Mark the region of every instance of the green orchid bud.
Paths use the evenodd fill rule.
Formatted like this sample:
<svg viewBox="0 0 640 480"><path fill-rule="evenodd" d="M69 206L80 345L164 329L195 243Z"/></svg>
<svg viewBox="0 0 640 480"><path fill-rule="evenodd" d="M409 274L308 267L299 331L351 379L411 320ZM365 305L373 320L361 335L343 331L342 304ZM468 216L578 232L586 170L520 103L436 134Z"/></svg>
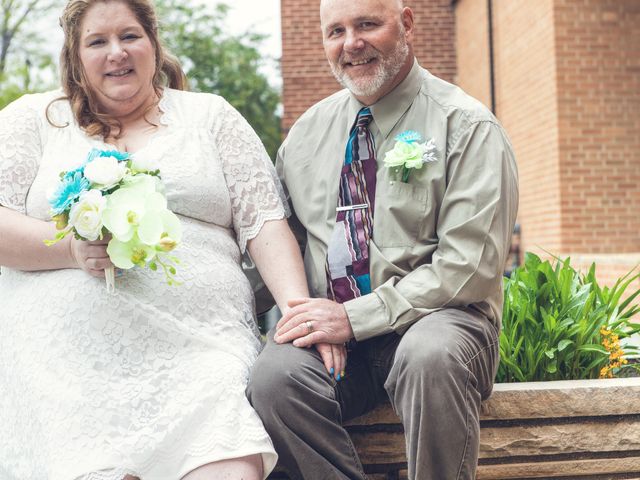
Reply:
<svg viewBox="0 0 640 480"><path fill-rule="evenodd" d="M63 213L53 216L52 219L55 222L57 231L58 230L62 230L66 228L68 224L68 214L67 212L63 212Z"/></svg>

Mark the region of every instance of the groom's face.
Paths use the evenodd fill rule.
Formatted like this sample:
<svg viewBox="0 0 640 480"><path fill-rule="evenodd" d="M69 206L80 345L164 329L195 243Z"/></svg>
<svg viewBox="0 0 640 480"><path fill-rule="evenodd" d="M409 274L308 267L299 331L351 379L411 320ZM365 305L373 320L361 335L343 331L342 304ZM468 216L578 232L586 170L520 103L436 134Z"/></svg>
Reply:
<svg viewBox="0 0 640 480"><path fill-rule="evenodd" d="M413 63L411 44L413 28L413 16L409 8L402 8L400 0L321 0L321 22L325 52L333 73L337 80L365 104L373 103L394 88L407 74Z"/></svg>

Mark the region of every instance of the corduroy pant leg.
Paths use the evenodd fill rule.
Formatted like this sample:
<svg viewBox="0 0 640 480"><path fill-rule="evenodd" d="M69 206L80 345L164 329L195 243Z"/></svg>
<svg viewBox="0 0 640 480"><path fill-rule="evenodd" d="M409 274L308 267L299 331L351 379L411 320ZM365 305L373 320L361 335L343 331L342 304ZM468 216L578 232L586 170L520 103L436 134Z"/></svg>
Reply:
<svg viewBox="0 0 640 480"><path fill-rule="evenodd" d="M293 479L315 480L340 479L364 479L365 475L350 437L341 425L343 420L363 413L375 405L376 399L366 391L372 387L368 379L368 372L356 353L349 353L346 378L340 382L340 394L336 382L326 370L315 348L298 348L290 344L279 345L273 342L273 331L268 334L267 344L253 367L247 393L250 402L261 418L273 442L279 457L279 462Z"/></svg>
<svg viewBox="0 0 640 480"><path fill-rule="evenodd" d="M429 315L412 325L402 337L397 347L385 386L393 407L404 425L407 448L409 478L419 480L453 480L457 479L474 480L476 471L479 446L479 413L481 401L490 395L498 362L498 330L483 315L471 310L445 309Z"/></svg>

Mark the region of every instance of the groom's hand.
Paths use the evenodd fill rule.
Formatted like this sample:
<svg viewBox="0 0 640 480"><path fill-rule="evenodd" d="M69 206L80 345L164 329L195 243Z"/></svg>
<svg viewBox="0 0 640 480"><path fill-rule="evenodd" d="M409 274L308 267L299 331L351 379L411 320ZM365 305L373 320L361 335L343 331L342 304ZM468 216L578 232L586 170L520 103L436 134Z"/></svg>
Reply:
<svg viewBox="0 0 640 480"><path fill-rule="evenodd" d="M276 326L276 331L274 339L277 343L285 343L293 341L293 345L299 347L307 347L314 344L320 343L343 344L354 336L346 311L343 305L327 299L311 298L302 298L289 301L287 310Z"/></svg>

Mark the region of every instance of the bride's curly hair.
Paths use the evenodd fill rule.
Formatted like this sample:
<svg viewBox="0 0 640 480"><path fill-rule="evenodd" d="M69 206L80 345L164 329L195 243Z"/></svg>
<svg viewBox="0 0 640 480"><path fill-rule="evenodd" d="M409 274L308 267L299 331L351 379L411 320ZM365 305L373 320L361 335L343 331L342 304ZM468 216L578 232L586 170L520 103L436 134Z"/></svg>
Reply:
<svg viewBox="0 0 640 480"><path fill-rule="evenodd" d="M52 103L62 100L68 100L78 125L90 136L99 135L107 139L113 131L120 132L121 124L116 118L100 112L95 92L90 87L79 54L81 24L88 9L96 3L121 2L129 8L145 31L150 40L155 52L155 69L152 84L159 98L163 85L183 91L187 88L187 81L179 61L163 47L158 34L158 20L151 0L69 0L59 21L64 33L64 43L60 57L61 85L66 95L51 102L47 108L47 114Z"/></svg>

